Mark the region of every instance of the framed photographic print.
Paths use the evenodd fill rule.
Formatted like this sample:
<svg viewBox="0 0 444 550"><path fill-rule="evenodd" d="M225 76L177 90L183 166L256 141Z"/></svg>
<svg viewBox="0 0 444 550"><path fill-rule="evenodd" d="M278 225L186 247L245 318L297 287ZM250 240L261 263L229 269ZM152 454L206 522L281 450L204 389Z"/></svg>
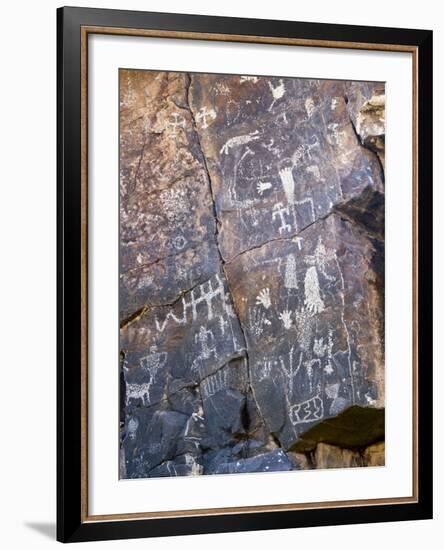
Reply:
<svg viewBox="0 0 444 550"><path fill-rule="evenodd" d="M58 539L64 542L432 518L432 234L432 31L61 7L58 14Z"/></svg>

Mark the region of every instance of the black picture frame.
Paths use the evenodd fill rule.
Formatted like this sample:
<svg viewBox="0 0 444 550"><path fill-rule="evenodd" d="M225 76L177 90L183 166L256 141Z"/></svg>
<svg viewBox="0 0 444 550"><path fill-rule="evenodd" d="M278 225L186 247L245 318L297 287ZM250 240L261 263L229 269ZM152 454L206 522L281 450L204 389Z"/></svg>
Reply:
<svg viewBox="0 0 444 550"><path fill-rule="evenodd" d="M57 540L69 542L223 532L426 519L432 518L432 31L420 30L250 19L68 7L57 9L57 130L58 138L57 161L57 234L58 271L57 376L57 479ZM416 50L417 108L416 172L418 184L417 209L417 300L417 354L420 359L417 380L417 473L418 489L415 502L302 509L153 518L147 519L91 520L86 517L82 505L82 489L85 485L85 475L82 469L82 409L85 397L81 385L82 333L82 222L81 209L82 200L81 47L81 31L83 27L101 27L263 37L329 42L333 44L342 42L391 46L408 46Z"/></svg>

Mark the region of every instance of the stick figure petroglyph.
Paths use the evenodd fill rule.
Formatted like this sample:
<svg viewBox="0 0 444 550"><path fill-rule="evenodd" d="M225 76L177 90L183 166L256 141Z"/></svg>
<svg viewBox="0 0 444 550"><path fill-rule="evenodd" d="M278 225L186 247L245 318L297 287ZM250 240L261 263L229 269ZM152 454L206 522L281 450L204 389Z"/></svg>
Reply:
<svg viewBox="0 0 444 550"><path fill-rule="evenodd" d="M281 224L279 228L279 233L281 234L285 232L290 232L293 227L286 222L285 215L289 216L290 214L288 206L286 208L281 202L274 204L272 215L272 220L279 218Z"/></svg>
<svg viewBox="0 0 444 550"><path fill-rule="evenodd" d="M163 367L166 363L168 355L167 352L158 352L156 345L150 347L150 354L140 359L140 365L143 370L147 371L154 377L158 370Z"/></svg>
<svg viewBox="0 0 444 550"><path fill-rule="evenodd" d="M206 320L213 320L213 300L218 299L222 300L224 310L229 314L229 303L227 302L228 296L225 292L224 284L217 273L213 278L200 285L189 292L189 301L185 295L182 299L182 316L177 316L173 311L169 311L163 321L160 323L156 316L155 322L157 330L160 332L164 331L170 319L177 324L182 325L186 324L188 320L188 312L191 308L191 318L194 322L198 317L198 306L205 305ZM214 287L214 279L216 283Z"/></svg>
<svg viewBox="0 0 444 550"><path fill-rule="evenodd" d="M249 321L249 330L252 335L257 338L261 336L264 331L266 326L270 326L271 322L266 316L265 312L262 309L262 311L255 307L256 308L250 308L248 313Z"/></svg>
<svg viewBox="0 0 444 550"><path fill-rule="evenodd" d="M220 150L220 153L223 154L228 155L231 149L238 146L243 145L260 138L258 129L250 134L235 136L227 140Z"/></svg>

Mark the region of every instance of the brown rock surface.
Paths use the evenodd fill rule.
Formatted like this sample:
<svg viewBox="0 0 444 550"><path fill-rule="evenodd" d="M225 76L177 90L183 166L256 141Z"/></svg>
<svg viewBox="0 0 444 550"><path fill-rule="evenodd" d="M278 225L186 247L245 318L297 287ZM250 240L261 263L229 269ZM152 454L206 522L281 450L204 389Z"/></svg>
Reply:
<svg viewBox="0 0 444 550"><path fill-rule="evenodd" d="M139 477L357 466L383 464L383 448L376 446L366 449L376 434L358 439L359 449L324 439L323 423L348 411L355 430L362 428L360 410L384 408L384 89L382 84L298 79L173 73L121 70L120 139L120 292L122 376L122 477ZM320 425L316 436L309 430Z"/></svg>

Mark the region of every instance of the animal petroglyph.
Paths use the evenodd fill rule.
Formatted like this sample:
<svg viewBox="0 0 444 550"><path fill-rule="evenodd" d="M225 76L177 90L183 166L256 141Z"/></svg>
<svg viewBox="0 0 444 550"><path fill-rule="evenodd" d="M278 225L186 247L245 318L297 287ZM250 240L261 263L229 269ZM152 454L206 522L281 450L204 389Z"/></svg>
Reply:
<svg viewBox="0 0 444 550"><path fill-rule="evenodd" d="M184 129L186 126L186 122L184 117L178 113L174 112L171 116L172 118L173 119L167 122L167 126L173 130L169 133L172 137L176 137L177 136L179 132L178 133L179 128L180 128Z"/></svg>
<svg viewBox="0 0 444 550"><path fill-rule="evenodd" d="M294 254L289 254L287 257L285 267L284 284L285 288L290 289L297 289L298 287L296 261Z"/></svg>
<svg viewBox="0 0 444 550"><path fill-rule="evenodd" d="M258 129L257 130L249 134L237 136L231 138L224 144L220 150L220 153L223 154L228 155L231 149L239 146L244 145L260 138Z"/></svg>
<svg viewBox="0 0 444 550"><path fill-rule="evenodd" d="M294 347L291 347L289 353L285 356L279 356L279 362L282 370L286 377L288 381L288 395L291 397L293 393L294 377L298 372L301 366L303 355L301 352L299 356L299 361L297 365L294 364Z"/></svg>

